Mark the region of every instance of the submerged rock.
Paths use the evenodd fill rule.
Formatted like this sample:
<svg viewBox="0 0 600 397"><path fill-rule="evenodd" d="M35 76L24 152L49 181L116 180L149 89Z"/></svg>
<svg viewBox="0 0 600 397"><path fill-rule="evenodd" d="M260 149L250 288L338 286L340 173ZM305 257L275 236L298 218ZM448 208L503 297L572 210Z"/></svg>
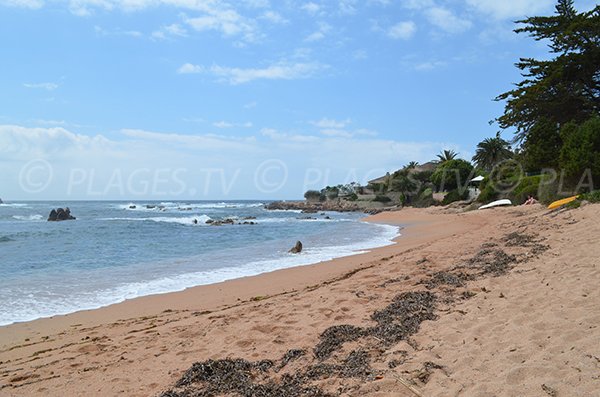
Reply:
<svg viewBox="0 0 600 397"><path fill-rule="evenodd" d="M302 241L297 241L294 247L289 250L288 252L294 254L302 252L303 246L301 242Z"/></svg>
<svg viewBox="0 0 600 397"><path fill-rule="evenodd" d="M56 209L52 209L47 220L50 221L56 221L73 220L77 219L75 217L71 215L71 211L67 206L65 209L61 208Z"/></svg>

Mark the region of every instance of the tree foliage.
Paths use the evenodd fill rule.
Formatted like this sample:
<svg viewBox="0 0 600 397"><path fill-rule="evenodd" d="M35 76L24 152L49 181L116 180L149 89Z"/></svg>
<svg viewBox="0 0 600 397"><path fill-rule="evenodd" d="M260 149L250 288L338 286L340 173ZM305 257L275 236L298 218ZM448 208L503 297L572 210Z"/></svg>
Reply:
<svg viewBox="0 0 600 397"><path fill-rule="evenodd" d="M600 112L600 9L598 5L591 11L578 13L573 5L573 0L558 0L555 15L532 17L516 22L523 25L515 30L516 33L526 33L537 41L548 41L550 50L554 57L547 60L539 60L532 58L521 58L516 65L522 72L524 80L517 84L516 88L498 96L496 100L506 101L504 114L497 119L501 128L514 128L516 132L515 141L520 142L525 141L534 127L540 122L551 123L561 126L569 122L581 123Z"/></svg>
<svg viewBox="0 0 600 397"><path fill-rule="evenodd" d="M431 181L441 190L445 190L464 189L468 183L468 182L473 176L474 166L469 162L462 159L453 159L455 160L450 160L443 163L435 170L431 177Z"/></svg>
<svg viewBox="0 0 600 397"><path fill-rule="evenodd" d="M444 150L439 154L437 156L438 160L436 160L440 163L443 163L448 161L453 160L458 156L458 153L453 150Z"/></svg>
<svg viewBox="0 0 600 397"><path fill-rule="evenodd" d="M564 126L561 132L564 142L560 154L560 166L565 172L567 177L576 183L586 176L585 173L588 172L590 177L594 178L596 182L600 182L600 117L595 117L580 125L574 123L570 123Z"/></svg>
<svg viewBox="0 0 600 397"><path fill-rule="evenodd" d="M480 142L477 146L476 152L472 160L481 168L488 171L492 169L497 164L512 157L513 153L509 142L501 138L498 132L495 138L487 138Z"/></svg>

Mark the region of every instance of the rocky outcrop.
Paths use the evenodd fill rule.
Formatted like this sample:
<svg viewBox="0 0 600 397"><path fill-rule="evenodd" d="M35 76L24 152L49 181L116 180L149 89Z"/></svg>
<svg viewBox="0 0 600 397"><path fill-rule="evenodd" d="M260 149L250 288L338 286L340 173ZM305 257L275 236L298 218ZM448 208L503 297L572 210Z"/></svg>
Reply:
<svg viewBox="0 0 600 397"><path fill-rule="evenodd" d="M303 248L301 241L297 241L294 247L293 247L287 252L291 253L296 254L301 252Z"/></svg>
<svg viewBox="0 0 600 397"><path fill-rule="evenodd" d="M67 206L64 210L63 208L52 209L47 220L50 221L58 221L73 220L77 219L75 217L71 215L71 211Z"/></svg>
<svg viewBox="0 0 600 397"><path fill-rule="evenodd" d="M215 220L211 219L208 220L204 223L214 226L232 225L237 224L235 220L230 218L226 218L226 219ZM245 221L243 222L237 222L238 225L255 225L259 223L252 221ZM246 219L257 219L254 217L246 217L248 218L243 218Z"/></svg>
<svg viewBox="0 0 600 397"><path fill-rule="evenodd" d="M383 207L379 205L375 207L378 203L358 201L351 201L341 199L337 200L329 200L322 202L296 201L278 201L270 203L264 207L269 210L299 210L306 214L311 214L324 211L347 212L363 212L369 214L375 214L384 211L393 211L401 208L397 206Z"/></svg>

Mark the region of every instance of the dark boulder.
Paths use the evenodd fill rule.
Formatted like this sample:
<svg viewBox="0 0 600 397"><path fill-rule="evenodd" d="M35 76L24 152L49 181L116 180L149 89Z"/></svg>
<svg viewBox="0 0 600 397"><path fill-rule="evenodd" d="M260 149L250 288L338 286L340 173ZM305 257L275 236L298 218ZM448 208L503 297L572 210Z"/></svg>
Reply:
<svg viewBox="0 0 600 397"><path fill-rule="evenodd" d="M288 252L291 253L296 254L301 252L303 248L301 241L297 241L294 247L289 250Z"/></svg>
<svg viewBox="0 0 600 397"><path fill-rule="evenodd" d="M66 208L62 208L52 209L49 215L48 220L49 221L58 221L73 220L77 219L75 217L71 215L71 211L67 206Z"/></svg>

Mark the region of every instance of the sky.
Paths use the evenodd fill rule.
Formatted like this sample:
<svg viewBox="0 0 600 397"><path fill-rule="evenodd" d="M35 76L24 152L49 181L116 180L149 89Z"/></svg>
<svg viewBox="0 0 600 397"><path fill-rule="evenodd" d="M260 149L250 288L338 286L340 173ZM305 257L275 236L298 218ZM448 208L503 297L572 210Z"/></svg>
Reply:
<svg viewBox="0 0 600 397"><path fill-rule="evenodd" d="M443 149L456 150L462 158L470 159L478 142L497 133L499 126L489 122L502 114L504 104L492 100L521 79L514 63L521 57L548 57L547 45L514 33L514 21L532 15L548 15L554 11L554 0L277 0L0 0L0 198L7 200L156 199L216 200L301 198L304 191L355 181L364 183L411 161L427 162ZM578 10L592 9L596 1L576 0ZM504 131L503 138L512 139L511 131Z"/></svg>

